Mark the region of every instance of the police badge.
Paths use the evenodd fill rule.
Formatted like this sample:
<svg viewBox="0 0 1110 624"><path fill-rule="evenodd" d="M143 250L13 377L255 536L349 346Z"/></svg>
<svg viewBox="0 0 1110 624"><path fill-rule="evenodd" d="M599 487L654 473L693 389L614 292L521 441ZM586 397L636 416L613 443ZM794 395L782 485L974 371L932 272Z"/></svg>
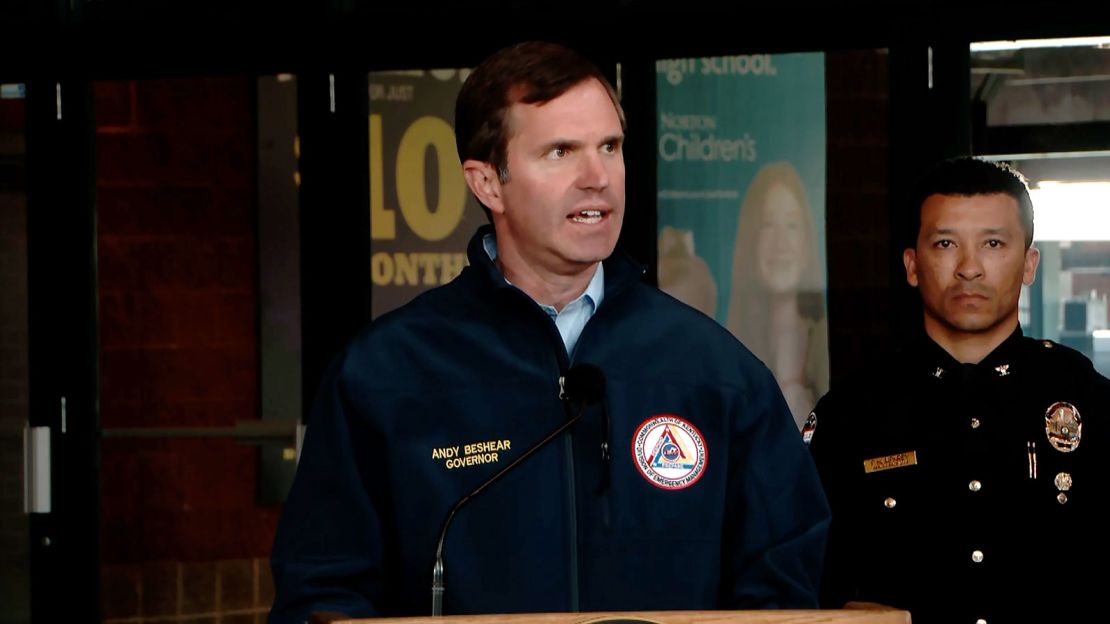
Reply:
<svg viewBox="0 0 1110 624"><path fill-rule="evenodd" d="M1076 407L1069 403L1060 401L1053 404L1045 411L1045 429L1047 438L1052 447L1058 451L1066 453L1074 451L1080 444L1082 429L1082 422L1079 412Z"/></svg>

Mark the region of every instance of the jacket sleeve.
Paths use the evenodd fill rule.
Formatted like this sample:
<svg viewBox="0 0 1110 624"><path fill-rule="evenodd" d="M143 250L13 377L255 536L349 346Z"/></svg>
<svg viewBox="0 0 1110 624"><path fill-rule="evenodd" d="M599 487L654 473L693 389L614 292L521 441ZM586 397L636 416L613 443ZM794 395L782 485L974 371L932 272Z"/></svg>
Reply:
<svg viewBox="0 0 1110 624"><path fill-rule="evenodd" d="M365 427L363 417L351 403L345 388L341 356L330 367L312 410L294 482L279 524L271 558L276 597L269 619L270 624L301 624L314 612L335 612L357 617L378 615L375 606L383 592L383 547L381 522L365 483L357 444L367 439L358 432Z"/></svg>
<svg viewBox="0 0 1110 624"><path fill-rule="evenodd" d="M771 373L760 364L753 377L749 395L735 409L730 449L723 559L722 604L727 608L812 608L817 606L818 588L830 517L825 497L811 459L801 439L801 435Z"/></svg>

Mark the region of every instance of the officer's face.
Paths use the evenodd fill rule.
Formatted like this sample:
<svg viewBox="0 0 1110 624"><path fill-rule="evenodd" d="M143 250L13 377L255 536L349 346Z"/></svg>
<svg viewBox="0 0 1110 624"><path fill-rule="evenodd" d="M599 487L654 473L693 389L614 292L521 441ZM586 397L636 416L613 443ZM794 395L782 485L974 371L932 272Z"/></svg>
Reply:
<svg viewBox="0 0 1110 624"><path fill-rule="evenodd" d="M1005 194L962 196L933 194L921 206L921 224L915 248L905 250L904 257L908 283L919 289L924 305L925 327L929 335L940 341L969 339L978 336L1001 339L1013 331L1018 321L1018 301L1022 284L1032 284L1040 253L1034 248L1024 249L1024 233L1016 200Z"/></svg>

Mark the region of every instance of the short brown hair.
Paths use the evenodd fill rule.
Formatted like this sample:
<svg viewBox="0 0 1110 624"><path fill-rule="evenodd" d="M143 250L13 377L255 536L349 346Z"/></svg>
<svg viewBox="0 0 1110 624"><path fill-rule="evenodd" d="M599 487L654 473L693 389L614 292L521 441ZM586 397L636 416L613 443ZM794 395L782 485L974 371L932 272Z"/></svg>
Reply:
<svg viewBox="0 0 1110 624"><path fill-rule="evenodd" d="M507 146L510 136L507 112L512 105L518 103L530 104L545 103L560 96L573 87L591 78L598 80L607 90L620 119L622 130L626 127L625 116L615 89L594 64L573 50L557 44L532 41L517 44L500 50L485 60L470 74L457 97L455 111L456 143L460 161L472 159L490 163L496 168L502 181L507 181Z"/></svg>

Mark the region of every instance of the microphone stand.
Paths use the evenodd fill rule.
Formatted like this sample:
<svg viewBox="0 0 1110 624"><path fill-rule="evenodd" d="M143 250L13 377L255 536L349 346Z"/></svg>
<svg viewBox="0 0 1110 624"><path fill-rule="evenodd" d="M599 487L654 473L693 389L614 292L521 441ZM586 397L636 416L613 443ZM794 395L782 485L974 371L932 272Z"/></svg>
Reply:
<svg viewBox="0 0 1110 624"><path fill-rule="evenodd" d="M575 424L584 414L589 401L583 399L576 414L500 470L470 493L459 500L451 509L445 519L439 536L433 570L432 599L432 616L442 616L443 596L445 591L443 553L445 538L449 526L457 511L504 475Z"/></svg>

